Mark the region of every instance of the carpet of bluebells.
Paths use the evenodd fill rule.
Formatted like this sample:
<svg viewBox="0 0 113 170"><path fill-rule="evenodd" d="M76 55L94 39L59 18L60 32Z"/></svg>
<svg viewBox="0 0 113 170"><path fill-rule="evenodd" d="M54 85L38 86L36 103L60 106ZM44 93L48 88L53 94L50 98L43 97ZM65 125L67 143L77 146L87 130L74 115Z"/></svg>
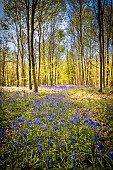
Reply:
<svg viewBox="0 0 113 170"><path fill-rule="evenodd" d="M74 100L69 99L69 87L67 93L67 87L57 91L51 91L40 93L28 92L24 90L19 91L17 90L1 89L0 96L0 170L38 170L36 169L44 170L58 170L56 169L65 170L71 170L75 169L80 170L108 170L112 169L113 165L113 101L108 101L104 98L100 97L100 99L94 101L89 99L89 98L84 101L79 101L78 97ZM44 92L44 86L43 89Z"/></svg>

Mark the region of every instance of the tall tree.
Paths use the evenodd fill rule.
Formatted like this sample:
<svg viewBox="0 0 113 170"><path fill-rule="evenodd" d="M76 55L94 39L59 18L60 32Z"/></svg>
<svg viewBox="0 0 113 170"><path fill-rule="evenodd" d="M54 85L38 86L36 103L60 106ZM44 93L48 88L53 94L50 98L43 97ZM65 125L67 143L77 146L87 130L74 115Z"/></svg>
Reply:
<svg viewBox="0 0 113 170"><path fill-rule="evenodd" d="M30 44L30 0L25 0L26 13L26 17L27 31L27 38L28 52L29 66L29 88L31 91L32 87L31 74L31 57Z"/></svg>
<svg viewBox="0 0 113 170"><path fill-rule="evenodd" d="M34 86L34 91L37 92L38 92L37 80L36 77L35 66L34 51L34 44L33 46L34 42L34 22L36 10L37 5L38 1L39 0L32 0L31 16L31 55L32 67L32 71Z"/></svg>

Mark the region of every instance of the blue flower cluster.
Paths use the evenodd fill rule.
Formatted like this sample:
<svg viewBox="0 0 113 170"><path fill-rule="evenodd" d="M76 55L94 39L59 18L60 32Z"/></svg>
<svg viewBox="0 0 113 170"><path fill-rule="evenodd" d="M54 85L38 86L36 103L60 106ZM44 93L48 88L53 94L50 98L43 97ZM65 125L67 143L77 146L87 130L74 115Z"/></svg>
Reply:
<svg viewBox="0 0 113 170"><path fill-rule="evenodd" d="M79 109L65 96L59 93L60 94L50 94L42 98L40 95L36 95L34 100L30 100L28 101L30 109L27 112L24 108L24 115L15 119L15 120L11 122L10 127L10 132L7 133L6 129L2 127L0 130L0 144L5 145L5 149L3 147L2 153L4 150L12 150L12 155L14 151L20 155L23 154L23 160L25 155L27 155L28 161L32 160L31 162L38 160L40 161L37 163L42 165L42 162L46 162L44 166L47 164L50 166L59 164L60 159L60 164L64 164L68 161L73 169L77 167L80 162L85 163L85 156L90 155L92 152L92 157L96 155L101 157L107 155L109 159L113 159L113 151L108 151L106 146L100 141L101 133L99 133L99 127L101 130L101 123L97 121L94 117L92 118L89 116L88 111ZM24 99L29 95L24 92ZM109 126L108 121L105 125L108 129ZM19 93L15 93L16 97L20 94ZM12 97L11 100L15 100ZM94 146L92 150L92 145ZM87 112L87 114L84 113Z"/></svg>

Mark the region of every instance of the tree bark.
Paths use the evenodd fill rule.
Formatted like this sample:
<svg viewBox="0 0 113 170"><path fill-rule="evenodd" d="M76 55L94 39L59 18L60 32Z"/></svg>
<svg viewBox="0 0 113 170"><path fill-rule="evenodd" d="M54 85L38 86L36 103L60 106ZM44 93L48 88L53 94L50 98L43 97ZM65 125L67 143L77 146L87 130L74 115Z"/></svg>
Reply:
<svg viewBox="0 0 113 170"><path fill-rule="evenodd" d="M16 60L17 58L16 63L16 73L17 83L17 87L19 87L19 68L18 70L19 59L18 52L16 55Z"/></svg>
<svg viewBox="0 0 113 170"><path fill-rule="evenodd" d="M29 18L29 0L25 0L26 6L26 17L27 31L27 41L28 49L28 53L29 67L29 88L31 91L32 87L31 76L31 61L30 48L30 31Z"/></svg>
<svg viewBox="0 0 113 170"><path fill-rule="evenodd" d="M100 87L99 92L102 92L102 29L101 16L101 0L98 0L98 19L99 33L99 50L100 64Z"/></svg>
<svg viewBox="0 0 113 170"><path fill-rule="evenodd" d="M35 68L34 53L34 48L33 50L34 46L34 23L35 9L37 4L37 0L36 1L32 0L32 7L31 22L31 53L32 67L32 71L34 86L34 92L38 92L38 88L36 78Z"/></svg>

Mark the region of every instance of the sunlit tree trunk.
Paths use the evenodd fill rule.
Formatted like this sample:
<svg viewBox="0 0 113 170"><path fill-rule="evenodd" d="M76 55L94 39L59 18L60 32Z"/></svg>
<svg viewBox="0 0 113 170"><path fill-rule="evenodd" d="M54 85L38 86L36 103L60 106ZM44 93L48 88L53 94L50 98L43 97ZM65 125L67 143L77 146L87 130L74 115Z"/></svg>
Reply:
<svg viewBox="0 0 113 170"><path fill-rule="evenodd" d="M84 63L83 65L84 59L84 55L83 42L83 37L82 24L82 0L79 0L80 8L80 53L81 57L82 71L82 76L81 85L84 85Z"/></svg>
<svg viewBox="0 0 113 170"><path fill-rule="evenodd" d="M43 55L43 58L44 62L43 60L44 64L44 85L46 85L47 84L46 79L47 79L46 74L46 62L45 49L45 45L44 34L44 30L45 28L43 26L43 38L42 36L43 40L42 39L43 43L43 47L42 51Z"/></svg>
<svg viewBox="0 0 113 170"><path fill-rule="evenodd" d="M31 60L30 47L30 30L29 19L30 21L29 16L29 2L30 4L29 0L25 0L26 10L26 17L27 31L27 39L28 53L29 67L29 87L30 91L32 88L31 75Z"/></svg>
<svg viewBox="0 0 113 170"><path fill-rule="evenodd" d="M16 77L17 81L16 79L17 83L17 87L19 87L19 65L18 67L19 63L19 55L18 57L19 53L17 53L16 56Z"/></svg>
<svg viewBox="0 0 113 170"><path fill-rule="evenodd" d="M39 40L38 47L39 57L38 70L38 86L40 86L40 72L41 58L41 23L39 21L39 36L38 34Z"/></svg>

